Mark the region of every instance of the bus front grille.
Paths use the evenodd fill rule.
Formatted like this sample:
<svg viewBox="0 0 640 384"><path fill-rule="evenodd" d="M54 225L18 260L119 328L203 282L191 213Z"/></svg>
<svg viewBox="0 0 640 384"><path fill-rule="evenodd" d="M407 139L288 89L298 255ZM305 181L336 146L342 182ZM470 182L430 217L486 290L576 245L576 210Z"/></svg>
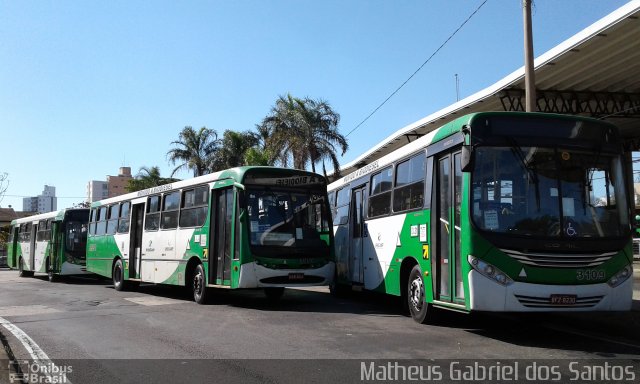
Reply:
<svg viewBox="0 0 640 384"><path fill-rule="evenodd" d="M520 295L514 295L523 306L533 308L547 308L551 309L564 308L587 308L595 306L602 300L603 296L576 297L575 303L567 304L555 304L551 302L551 297L539 297Z"/></svg>
<svg viewBox="0 0 640 384"><path fill-rule="evenodd" d="M519 261L524 264L538 267L559 268L585 268L594 267L602 264L612 258L618 252L610 252L595 254L583 254L555 253L523 252L507 249L500 249L509 256Z"/></svg>
<svg viewBox="0 0 640 384"><path fill-rule="evenodd" d="M325 282L325 278L320 276L315 276L305 275L301 278L293 279L288 276L278 276L261 279L260 282L264 284L292 285L305 284L320 284Z"/></svg>

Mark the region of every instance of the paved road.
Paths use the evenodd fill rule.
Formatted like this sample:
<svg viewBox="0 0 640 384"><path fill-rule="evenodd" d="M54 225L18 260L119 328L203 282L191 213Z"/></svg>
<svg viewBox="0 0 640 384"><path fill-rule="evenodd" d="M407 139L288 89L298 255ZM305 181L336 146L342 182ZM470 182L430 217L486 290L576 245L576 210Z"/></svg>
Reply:
<svg viewBox="0 0 640 384"><path fill-rule="evenodd" d="M181 290L171 287L144 285L136 292L116 292L108 282L91 279L73 279L51 284L43 277L19 278L16 271L0 270L0 317L18 326L59 366L71 365L76 367L69 376L73 382L180 382L187 377L199 382L213 375L217 382L342 382L360 378L361 362L376 359L411 361L426 359L543 359L550 362L565 359L640 359L640 290L636 291L635 310L629 313L513 316L509 315L466 315L447 312L437 326L420 325L398 313L398 301L393 298L361 293L338 299L329 295L326 289L287 290L281 302L271 304L260 291L216 291L216 301L203 307L190 301ZM2 333L18 359L30 358L20 341L4 328L0 327Z"/></svg>

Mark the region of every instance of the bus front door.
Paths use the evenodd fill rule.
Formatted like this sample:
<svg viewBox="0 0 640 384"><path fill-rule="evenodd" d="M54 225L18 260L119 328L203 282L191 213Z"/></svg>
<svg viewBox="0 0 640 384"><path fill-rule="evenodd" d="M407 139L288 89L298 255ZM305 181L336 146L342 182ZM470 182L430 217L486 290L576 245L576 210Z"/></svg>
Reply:
<svg viewBox="0 0 640 384"><path fill-rule="evenodd" d="M437 163L437 186L433 191L438 191L434 196L437 209L435 210L434 225L436 229L436 254L434 260L436 274L434 284L436 288L436 300L459 304L464 304L464 294L461 268L462 264L460 248L461 244L460 213L462 198L461 152L457 152L440 157Z"/></svg>
<svg viewBox="0 0 640 384"><path fill-rule="evenodd" d="M231 285L231 272L230 274L232 253L231 249L233 242L232 231L234 199L234 190L230 188L214 190L212 193L212 216L210 222L214 224L210 228L210 241L209 276L209 284L224 285Z"/></svg>
<svg viewBox="0 0 640 384"><path fill-rule="evenodd" d="M10 253L8 256L8 263L11 268L17 268L18 265L16 256L17 254L17 249L19 246L18 238L19 234L19 226L16 226L12 228L13 233L12 240L12 245Z"/></svg>
<svg viewBox="0 0 640 384"><path fill-rule="evenodd" d="M142 249L142 245L143 223L145 203L142 203L133 205L131 221L130 235L131 237L129 243L129 278L140 278L140 265Z"/></svg>
<svg viewBox="0 0 640 384"><path fill-rule="evenodd" d="M37 233L38 229L38 224L33 224L31 228L31 232L30 245L29 254L30 266L29 270L30 270L35 272L36 270L35 258L36 254Z"/></svg>
<svg viewBox="0 0 640 384"><path fill-rule="evenodd" d="M364 240L366 233L364 222L364 203L365 187L353 188L351 194L351 223L350 227L351 241L349 256L349 274L351 282L358 284L364 284Z"/></svg>

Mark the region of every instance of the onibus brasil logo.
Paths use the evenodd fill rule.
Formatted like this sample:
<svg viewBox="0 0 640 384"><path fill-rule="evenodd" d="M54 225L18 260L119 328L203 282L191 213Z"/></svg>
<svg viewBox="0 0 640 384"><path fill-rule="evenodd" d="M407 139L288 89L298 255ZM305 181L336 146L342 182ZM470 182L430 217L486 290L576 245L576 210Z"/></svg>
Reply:
<svg viewBox="0 0 640 384"><path fill-rule="evenodd" d="M13 372L9 373L9 379L10 383L27 383L50 384L60 384L71 383L71 382L66 375L73 372L72 366L59 366L50 361L26 360L20 361L9 361L9 369L15 368L17 365L20 369L19 372Z"/></svg>

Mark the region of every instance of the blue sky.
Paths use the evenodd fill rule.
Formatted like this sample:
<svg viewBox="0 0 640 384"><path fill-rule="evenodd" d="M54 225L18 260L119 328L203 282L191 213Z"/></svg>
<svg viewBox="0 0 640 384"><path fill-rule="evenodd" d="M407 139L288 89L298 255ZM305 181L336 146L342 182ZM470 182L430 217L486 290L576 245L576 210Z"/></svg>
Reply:
<svg viewBox="0 0 640 384"><path fill-rule="evenodd" d="M140 1L0 1L0 139L2 150L1 172L9 173L10 186L0 206L22 209L22 196L40 195L45 184L56 186L59 209L84 200L87 182L116 175L120 166L130 166L134 174L143 166L158 166L166 177L173 169L165 155L184 126L213 128L221 135L226 130L251 131L268 113L279 94L326 99L341 116L340 131L347 134L416 70L484 0L366 0ZM489 0L464 27L399 93L348 138L350 149L340 160L344 165L397 130L456 101L455 74L460 78L460 99L481 90L522 66L523 60L522 14L519 0ZM535 0L533 15L535 53L536 57L628 2L620 0ZM191 175L179 172L178 177L187 178Z"/></svg>

